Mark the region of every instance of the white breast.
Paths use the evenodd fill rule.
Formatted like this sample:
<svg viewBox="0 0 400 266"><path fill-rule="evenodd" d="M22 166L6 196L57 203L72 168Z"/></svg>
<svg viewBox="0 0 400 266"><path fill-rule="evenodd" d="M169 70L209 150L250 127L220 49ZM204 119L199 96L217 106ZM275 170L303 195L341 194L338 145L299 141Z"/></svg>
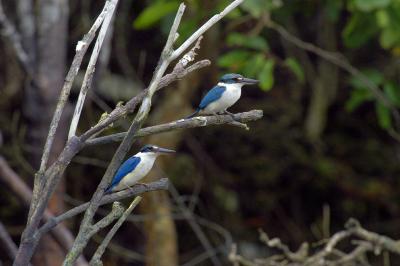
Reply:
<svg viewBox="0 0 400 266"><path fill-rule="evenodd" d="M154 163L157 156L156 154L152 153L139 153L134 156L140 157L141 159L140 163L139 163L133 171L126 175L114 189L113 191L117 191L122 190L134 185L135 184L148 174L152 168Z"/></svg>
<svg viewBox="0 0 400 266"><path fill-rule="evenodd" d="M219 85L227 87L226 88L220 99L210 104L206 107L202 113L208 114L212 114L217 113L224 111L228 108L230 107L238 101L241 95L241 90L242 84L217 84Z"/></svg>

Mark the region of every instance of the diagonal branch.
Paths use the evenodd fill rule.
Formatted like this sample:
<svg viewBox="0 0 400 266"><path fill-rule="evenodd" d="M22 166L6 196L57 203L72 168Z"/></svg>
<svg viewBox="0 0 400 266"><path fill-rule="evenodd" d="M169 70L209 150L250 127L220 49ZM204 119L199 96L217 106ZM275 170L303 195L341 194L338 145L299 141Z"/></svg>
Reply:
<svg viewBox="0 0 400 266"><path fill-rule="evenodd" d="M400 128L400 114L399 112L392 103L374 82L358 69L350 64L347 60L343 55L339 53L335 53L327 51L311 43L306 42L293 35L289 32L281 25L273 21L269 17L265 21L266 26L276 31L285 39L300 48L315 54L321 57L331 63L339 67L352 75L358 79L370 90L377 100L390 110L396 123L397 128ZM392 132L396 134L398 132Z"/></svg>
<svg viewBox="0 0 400 266"><path fill-rule="evenodd" d="M112 238L133 210L139 203L141 201L142 197L138 196L132 201L130 205L125 211L105 237L102 242L97 249L92 258L90 262L90 265L102 265L101 258L105 250L110 242Z"/></svg>

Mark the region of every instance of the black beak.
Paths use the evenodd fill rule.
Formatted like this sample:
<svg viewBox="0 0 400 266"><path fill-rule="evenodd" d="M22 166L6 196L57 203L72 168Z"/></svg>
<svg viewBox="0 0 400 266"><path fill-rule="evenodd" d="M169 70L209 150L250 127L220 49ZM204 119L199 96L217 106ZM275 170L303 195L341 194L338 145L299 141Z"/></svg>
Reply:
<svg viewBox="0 0 400 266"><path fill-rule="evenodd" d="M168 154L175 153L176 151L168 149L157 147L156 150L158 153L163 153Z"/></svg>
<svg viewBox="0 0 400 266"><path fill-rule="evenodd" d="M247 84L256 84L260 81L259 80L247 78L243 78L241 82Z"/></svg>

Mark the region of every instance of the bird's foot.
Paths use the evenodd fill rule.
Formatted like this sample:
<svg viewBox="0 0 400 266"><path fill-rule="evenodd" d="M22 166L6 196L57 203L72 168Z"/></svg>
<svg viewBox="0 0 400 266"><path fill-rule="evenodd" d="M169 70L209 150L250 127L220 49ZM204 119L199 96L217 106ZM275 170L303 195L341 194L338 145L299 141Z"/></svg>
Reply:
<svg viewBox="0 0 400 266"><path fill-rule="evenodd" d="M234 121L241 123L239 122L241 121L239 121L235 118L235 114L230 112L226 110L224 110L224 114L230 115Z"/></svg>
<svg viewBox="0 0 400 266"><path fill-rule="evenodd" d="M138 182L134 184L137 185L141 185L147 188L149 188L149 185L146 183Z"/></svg>

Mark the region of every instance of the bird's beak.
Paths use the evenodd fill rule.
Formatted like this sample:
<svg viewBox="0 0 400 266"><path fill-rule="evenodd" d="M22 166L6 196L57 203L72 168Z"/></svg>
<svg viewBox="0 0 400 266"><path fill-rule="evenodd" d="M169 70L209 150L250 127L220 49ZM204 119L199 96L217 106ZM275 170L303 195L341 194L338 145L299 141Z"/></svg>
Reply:
<svg viewBox="0 0 400 266"><path fill-rule="evenodd" d="M158 153L163 153L168 154L175 153L176 151L168 149L158 147L157 150Z"/></svg>
<svg viewBox="0 0 400 266"><path fill-rule="evenodd" d="M260 81L259 80L247 78L243 78L243 80L241 82L245 84L256 84Z"/></svg>

